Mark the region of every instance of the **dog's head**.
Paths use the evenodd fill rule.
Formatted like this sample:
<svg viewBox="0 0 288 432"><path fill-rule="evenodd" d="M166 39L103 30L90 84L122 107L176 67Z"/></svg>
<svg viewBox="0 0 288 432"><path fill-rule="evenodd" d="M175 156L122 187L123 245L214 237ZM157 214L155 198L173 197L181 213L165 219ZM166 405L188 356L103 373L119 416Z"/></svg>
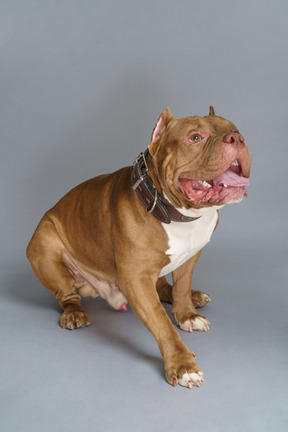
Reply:
<svg viewBox="0 0 288 432"><path fill-rule="evenodd" d="M208 116L202 117L197 116L177 119L173 117L168 107L163 111L157 122L153 131L149 151L152 157L158 180L163 190L173 204L178 207L198 208L237 202L241 201L246 194L245 187L249 185L248 178L250 174L251 160L250 152L236 126L228 120L215 115L213 107L210 107L210 112Z"/></svg>

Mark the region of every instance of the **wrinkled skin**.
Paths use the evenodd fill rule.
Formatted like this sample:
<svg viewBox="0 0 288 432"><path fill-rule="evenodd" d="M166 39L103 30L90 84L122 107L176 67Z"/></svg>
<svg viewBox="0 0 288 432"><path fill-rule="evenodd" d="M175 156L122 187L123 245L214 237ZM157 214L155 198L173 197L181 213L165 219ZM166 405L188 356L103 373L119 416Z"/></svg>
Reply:
<svg viewBox="0 0 288 432"><path fill-rule="evenodd" d="M189 117L181 119L175 119L167 108L163 113L156 125L152 137L152 142L149 147L150 152L153 156L158 178L161 179L161 186L171 201L176 206L189 208L193 207L197 208L215 205L222 205L233 202L239 202L245 194L244 186L250 183L244 180L250 176L251 157L249 150L235 125L222 117L211 115L203 117ZM230 169L236 176L241 177L243 181L233 178L233 185L222 186L221 184L213 184L214 180ZM177 160L173 160L176 154L173 150L177 145ZM231 165L235 162L239 165ZM203 182L208 183L203 186Z"/></svg>

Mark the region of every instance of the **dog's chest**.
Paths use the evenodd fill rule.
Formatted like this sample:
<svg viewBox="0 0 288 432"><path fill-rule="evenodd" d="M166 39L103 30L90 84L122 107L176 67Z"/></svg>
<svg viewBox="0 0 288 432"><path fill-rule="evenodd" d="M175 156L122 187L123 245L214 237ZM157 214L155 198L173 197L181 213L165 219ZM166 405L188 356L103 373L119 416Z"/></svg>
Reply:
<svg viewBox="0 0 288 432"><path fill-rule="evenodd" d="M204 212L200 218L194 221L182 223L178 222L172 222L169 224L162 224L162 226L166 232L168 237L168 243L169 247L166 252L170 259L170 263L163 268L159 276L163 276L173 271L202 249L209 241L217 223L218 214L216 209L208 209L211 211Z"/></svg>

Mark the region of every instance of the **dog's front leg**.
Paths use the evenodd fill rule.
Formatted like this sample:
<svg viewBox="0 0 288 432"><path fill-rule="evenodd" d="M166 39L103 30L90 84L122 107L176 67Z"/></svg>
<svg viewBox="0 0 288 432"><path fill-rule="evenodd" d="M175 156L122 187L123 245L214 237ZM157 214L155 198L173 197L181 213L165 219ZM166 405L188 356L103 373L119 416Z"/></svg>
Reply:
<svg viewBox="0 0 288 432"><path fill-rule="evenodd" d="M200 315L193 304L191 296L191 287L192 277L195 265L202 251L200 251L173 272L173 286L172 290L173 304L172 312L178 324L182 330L191 332L194 330L205 331L209 330L209 326L210 324L206 317Z"/></svg>
<svg viewBox="0 0 288 432"><path fill-rule="evenodd" d="M171 304L173 303L172 286L168 282L164 275L160 277L157 283L156 288L161 302L166 302ZM208 294L204 292L196 290L190 290L193 305L197 308L201 308L207 304L211 301L211 299Z"/></svg>
<svg viewBox="0 0 288 432"><path fill-rule="evenodd" d="M181 340L159 299L156 289L156 283L157 279L145 274L135 275L135 268L132 282L126 275L119 275L119 285L125 293L134 312L142 321L154 336L159 346L160 352L163 357L166 377L169 383L175 386L179 383L180 385L191 388L194 385L199 386L203 380L203 374L194 359L195 354L187 348ZM125 273L127 276L127 268Z"/></svg>

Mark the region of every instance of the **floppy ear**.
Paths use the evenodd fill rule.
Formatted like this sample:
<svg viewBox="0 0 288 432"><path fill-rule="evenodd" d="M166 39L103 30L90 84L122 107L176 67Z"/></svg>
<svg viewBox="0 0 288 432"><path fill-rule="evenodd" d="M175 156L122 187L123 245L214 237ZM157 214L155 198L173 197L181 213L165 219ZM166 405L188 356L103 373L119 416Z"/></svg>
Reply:
<svg viewBox="0 0 288 432"><path fill-rule="evenodd" d="M214 107L212 106L210 106L209 111L209 115L211 116L215 116L215 114Z"/></svg>
<svg viewBox="0 0 288 432"><path fill-rule="evenodd" d="M152 133L151 142L149 146L148 146L150 154L153 156L155 155L157 151L160 138L165 130L166 130L168 123L174 118L170 111L168 107L163 110L156 124Z"/></svg>

